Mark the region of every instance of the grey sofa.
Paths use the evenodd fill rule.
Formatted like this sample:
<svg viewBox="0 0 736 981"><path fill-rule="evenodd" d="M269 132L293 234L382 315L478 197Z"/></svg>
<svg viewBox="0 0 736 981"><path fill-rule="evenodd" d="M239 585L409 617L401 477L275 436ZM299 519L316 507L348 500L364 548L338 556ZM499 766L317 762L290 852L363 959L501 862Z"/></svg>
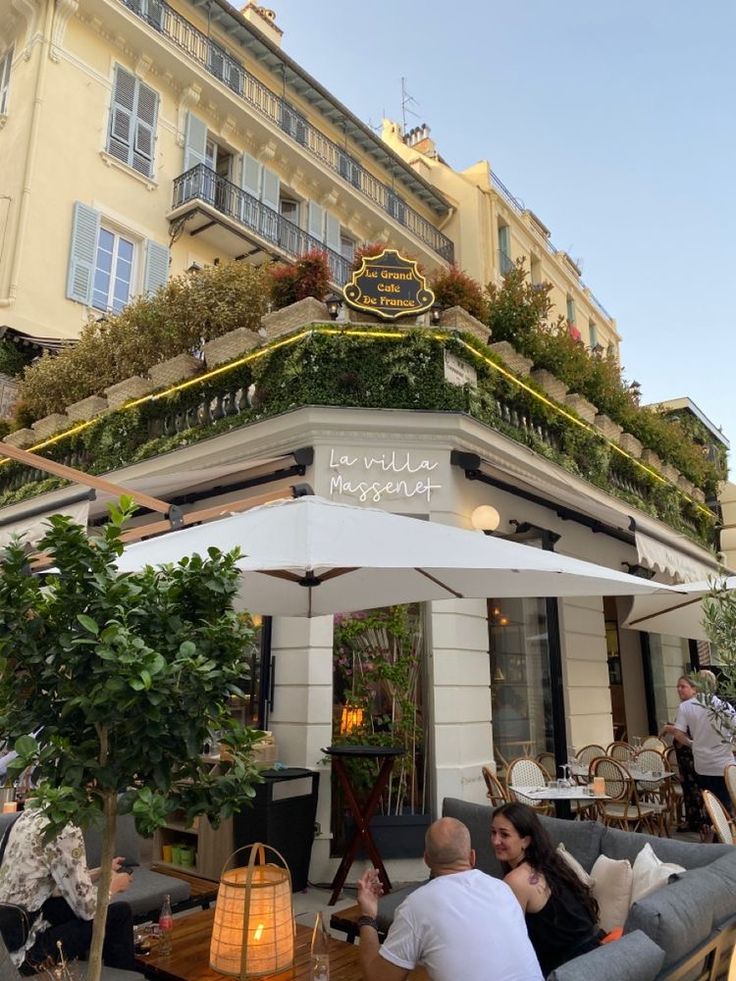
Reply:
<svg viewBox="0 0 736 981"><path fill-rule="evenodd" d="M125 901L130 905L136 921L157 917L165 896L169 894L173 909L183 909L190 903L191 891L189 884L182 879L155 872L141 865L141 839L136 831L132 815L120 815L117 821L115 856L124 856L127 867L131 867L133 874L130 888L112 901ZM87 861L90 868L100 867L101 839L98 832L90 831L85 834ZM0 841L4 835L7 828L17 817L18 813L0 814Z"/></svg>
<svg viewBox="0 0 736 981"><path fill-rule="evenodd" d="M729 954L736 940L736 847L716 844L691 843L610 829L594 821L568 821L545 817L541 819L555 844L562 842L588 872L599 855L632 861L648 841L661 861L677 863L687 870L671 879L670 883L631 906L622 938L562 965L549 976L549 981L678 981L693 978L711 981L727 975ZM468 826L476 853L477 867L498 878L503 874L491 848L489 831L492 808L447 797L443 803L443 814L457 818ZM400 902L415 885L383 897L379 904L379 928L386 931Z"/></svg>

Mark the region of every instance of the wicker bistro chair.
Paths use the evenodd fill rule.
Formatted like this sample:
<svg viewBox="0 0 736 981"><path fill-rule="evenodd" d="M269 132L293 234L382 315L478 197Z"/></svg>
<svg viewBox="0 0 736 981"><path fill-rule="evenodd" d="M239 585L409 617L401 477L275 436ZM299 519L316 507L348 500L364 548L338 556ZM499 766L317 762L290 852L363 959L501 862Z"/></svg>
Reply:
<svg viewBox="0 0 736 981"><path fill-rule="evenodd" d="M705 790L702 793L706 811L713 827L715 835L720 842L724 844L732 845L736 844L736 837L734 833L734 827L729 815L720 800L711 791Z"/></svg>
<svg viewBox="0 0 736 981"><path fill-rule="evenodd" d="M510 800L516 800L534 808L538 813L551 814L555 811L551 802L540 802L524 796L516 791L514 787L546 787L548 778L544 770L536 760L526 757L521 757L514 760L509 764L506 775L506 781Z"/></svg>
<svg viewBox="0 0 736 981"><path fill-rule="evenodd" d="M732 810L736 815L736 763L732 764L728 764L724 769L724 778L732 804Z"/></svg>
<svg viewBox="0 0 736 981"><path fill-rule="evenodd" d="M483 777L487 787L487 793L491 806L495 808L509 801L508 795L504 787L496 776L488 766L483 766L482 771Z"/></svg>
<svg viewBox="0 0 736 981"><path fill-rule="evenodd" d="M612 799L598 802L598 811L600 819L604 825L618 827L624 830L637 830L643 825L653 834L657 821L656 809L650 805L640 802L636 786L624 764L610 757L596 758L590 765L591 777L604 777L606 794Z"/></svg>
<svg viewBox="0 0 736 981"><path fill-rule="evenodd" d="M682 778L675 748L674 746L668 746L664 754L664 757L668 770L676 775L668 781L669 785L669 797L672 820L676 828L685 821L684 794L682 782Z"/></svg>
<svg viewBox="0 0 736 981"><path fill-rule="evenodd" d="M606 751L604 747L598 744L588 744L580 749L576 755L576 759L582 764L590 764L594 758L601 757L606 756Z"/></svg>
<svg viewBox="0 0 736 981"><path fill-rule="evenodd" d="M605 751L605 755L614 759L625 763L635 755L636 751L629 743L621 741L614 741L608 745Z"/></svg>
<svg viewBox="0 0 736 981"><path fill-rule="evenodd" d="M645 738L642 743L642 749L653 749L663 754L666 751L667 747L665 743L660 737L652 735Z"/></svg>
<svg viewBox="0 0 736 981"><path fill-rule="evenodd" d="M670 820L672 810L671 791L672 777L661 781L647 781L637 780L636 785L640 801L654 808L657 816L657 834L671 837ZM651 772L657 771L669 772L669 768L662 753L653 748L641 749L630 763L639 769Z"/></svg>
<svg viewBox="0 0 736 981"><path fill-rule="evenodd" d="M546 751L539 753L536 757L537 761L544 770L548 778L554 778L556 773L556 765L554 753Z"/></svg>

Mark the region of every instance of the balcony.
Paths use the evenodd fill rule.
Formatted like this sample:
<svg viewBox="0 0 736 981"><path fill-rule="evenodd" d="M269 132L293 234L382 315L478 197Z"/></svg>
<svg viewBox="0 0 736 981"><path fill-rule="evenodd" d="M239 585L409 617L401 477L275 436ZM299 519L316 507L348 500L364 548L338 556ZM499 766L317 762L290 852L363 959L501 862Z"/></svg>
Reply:
<svg viewBox="0 0 736 981"><path fill-rule="evenodd" d="M301 228L203 164L199 164L174 180L172 210L167 217L174 227L185 223L190 234L200 236L215 248L259 264L274 258L294 259L315 248L326 255L333 284L341 288L350 277L352 263L308 234Z"/></svg>
<svg viewBox="0 0 736 981"><path fill-rule="evenodd" d="M447 262L454 262L454 244L410 206L390 187L377 179L344 149L320 132L284 99L274 93L247 71L242 63L197 29L163 0L119 0L122 4L174 44L199 65L230 88L242 101L270 120L311 155L319 159L322 165L337 174Z"/></svg>

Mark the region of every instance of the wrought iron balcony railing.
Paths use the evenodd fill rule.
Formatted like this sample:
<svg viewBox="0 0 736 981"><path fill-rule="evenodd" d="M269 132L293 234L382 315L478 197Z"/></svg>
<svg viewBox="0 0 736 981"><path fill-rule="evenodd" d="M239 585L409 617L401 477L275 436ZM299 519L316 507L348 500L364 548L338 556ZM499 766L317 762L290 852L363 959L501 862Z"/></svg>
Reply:
<svg viewBox="0 0 736 981"><path fill-rule="evenodd" d="M240 62L196 28L163 0L120 0L123 4L230 88L247 103L269 119L328 168L337 173L446 261L453 262L454 246L451 241L411 207L388 186L373 176L343 148L324 135L295 110L287 101L278 96L250 74Z"/></svg>
<svg viewBox="0 0 736 981"><path fill-rule="evenodd" d="M333 283L341 287L350 279L351 263L341 255L311 236L301 228L203 164L199 164L174 180L172 208L177 208L186 203L199 199L230 218L235 220L293 259L315 249L325 253Z"/></svg>

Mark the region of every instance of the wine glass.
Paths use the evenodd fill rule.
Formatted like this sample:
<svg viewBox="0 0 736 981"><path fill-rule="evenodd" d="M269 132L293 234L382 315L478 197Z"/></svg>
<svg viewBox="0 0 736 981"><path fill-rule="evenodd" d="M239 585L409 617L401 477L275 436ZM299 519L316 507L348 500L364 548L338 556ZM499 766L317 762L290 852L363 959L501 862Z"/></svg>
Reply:
<svg viewBox="0 0 736 981"><path fill-rule="evenodd" d="M563 777L558 783L560 787L571 787L570 772L570 768L569 764L563 764L558 767L563 771Z"/></svg>

